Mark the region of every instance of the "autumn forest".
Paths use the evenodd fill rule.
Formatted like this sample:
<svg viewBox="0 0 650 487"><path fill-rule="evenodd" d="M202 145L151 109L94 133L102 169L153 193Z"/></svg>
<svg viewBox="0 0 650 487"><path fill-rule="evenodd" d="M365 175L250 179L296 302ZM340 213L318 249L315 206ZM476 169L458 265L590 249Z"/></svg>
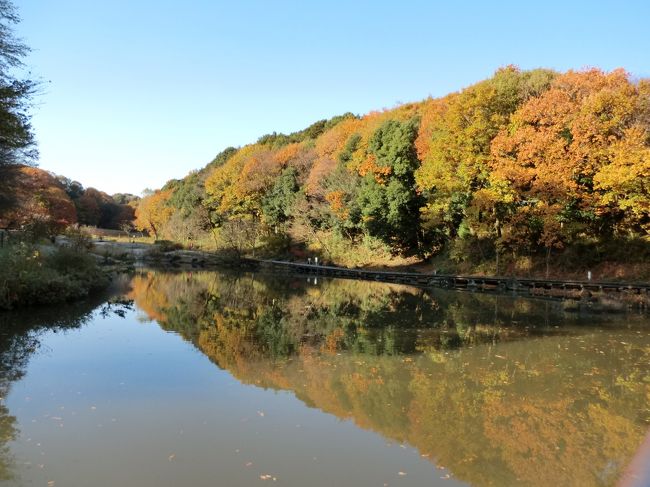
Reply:
<svg viewBox="0 0 650 487"><path fill-rule="evenodd" d="M183 2L19 2L0 0L0 487L21 485L158 487L231 485L326 486L650 486L650 139L649 2L636 1L596 7L587 1L507 5L482 2Z"/></svg>
<svg viewBox="0 0 650 487"><path fill-rule="evenodd" d="M138 230L156 240L170 240L186 247L290 259L316 254L326 261L348 266L427 264L443 271L550 275L600 269L601 277L647 278L648 236L650 221L650 80L633 78L622 69L606 72L595 68L561 73L545 69L525 71L509 65L496 71L492 77L452 94L360 115L348 113L318 122L292 134L271 133L246 146L222 150L209 164L181 179L169 180L160 190L145 190L142 198L129 194L110 195L28 165L6 165L4 183L15 203L2 213L2 227L20 228L49 221L49 233L58 233L71 224L128 231ZM620 253L626 246L636 251Z"/></svg>
<svg viewBox="0 0 650 487"><path fill-rule="evenodd" d="M137 205L135 225L158 239L168 239L191 245L234 247L243 252L300 258L310 251L330 261L354 266L403 259L443 259L448 267L489 272L546 270L559 254L559 266L576 266L576 255L591 265L618 258L615 251L623 241L640 249L639 258L647 255L647 238L650 227L650 81L634 79L622 69L606 72L594 68L562 73L544 69L526 71L510 66L498 69L492 77L444 97L428 99L358 116L349 113L316 123L289 135L274 133L260 137L256 143L222 151L208 165L145 196Z"/></svg>

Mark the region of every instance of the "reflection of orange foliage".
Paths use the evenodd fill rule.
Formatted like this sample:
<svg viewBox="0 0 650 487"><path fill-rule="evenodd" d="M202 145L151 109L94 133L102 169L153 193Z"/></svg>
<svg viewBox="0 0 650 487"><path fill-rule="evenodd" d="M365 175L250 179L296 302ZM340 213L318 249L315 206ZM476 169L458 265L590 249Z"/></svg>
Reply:
<svg viewBox="0 0 650 487"><path fill-rule="evenodd" d="M157 279L156 275L152 273L147 274L139 274L133 277L131 284L131 290L127 297L133 299L139 308L145 312L150 319L160 321L165 318L164 311L169 307L170 303L165 288L159 280L164 278L164 274Z"/></svg>
<svg viewBox="0 0 650 487"><path fill-rule="evenodd" d="M186 335L203 353L242 382L275 389L291 390L304 403L384 435L389 440L412 444L433 461L450 469L456 478L478 485L589 485L612 484L644 436L646 427L641 418L649 416L650 336L625 329L506 342L445 352L429 346L426 331L419 334L416 344L420 354L411 356L345 352L341 349L347 334L339 322L317 341L309 342L316 334L304 334L306 327L321 331L332 315L319 322L320 310L337 309L343 303L380 303L379 310L389 309L397 289L377 283L336 281L312 294L294 292L283 304L283 327L304 337L293 356L272 358L251 334L258 316L271 306L266 300L274 290L267 288L256 297L248 279L224 284L211 290L221 304L209 314L199 305L193 317L194 334ZM155 313L164 328L166 320L164 309L174 310L195 300L190 297L208 286L200 278L151 274L134 279L132 295L139 307ZM447 315L449 321L464 322L460 308ZM519 311L528 312L529 301Z"/></svg>
<svg viewBox="0 0 650 487"><path fill-rule="evenodd" d="M340 328L335 328L326 338L321 350L328 352L326 353L334 354L340 349L340 345L343 339L345 334L344 330Z"/></svg>
<svg viewBox="0 0 650 487"><path fill-rule="evenodd" d="M221 367L226 368L235 368L239 370L246 371L250 370L249 363L255 360L255 351L240 328L227 326L223 318L218 314L213 322L213 326L207 327L200 332L197 344L204 353L213 359L217 357L216 363Z"/></svg>
<svg viewBox="0 0 650 487"><path fill-rule="evenodd" d="M456 477L477 485L565 485L569 477L574 485L593 485L598 483L599 471L611 464L610 481L632 455L643 434L643 428L636 424L637 411L634 402L613 402L603 406L590 405L575 398L589 397L589 393L576 395L575 383L565 379L560 368L539 360L557 348L556 339L548 339L537 357L531 357L527 343L506 344L511 361L490 366L485 360L485 349L467 350L457 357L449 356L449 362L437 364L423 359L404 363L399 357L383 357L332 355L327 345L323 345L323 355L302 352L299 358L279 368L262 363L242 375L237 371L238 379L268 387L288 388L306 403L343 418L350 418L359 426L377 431L395 441L408 442L435 461L450 468ZM528 367L514 375L508 371L510 362L526 363ZM581 345L576 338L565 357L574 356ZM582 381L585 376L578 371L574 374Z"/></svg>

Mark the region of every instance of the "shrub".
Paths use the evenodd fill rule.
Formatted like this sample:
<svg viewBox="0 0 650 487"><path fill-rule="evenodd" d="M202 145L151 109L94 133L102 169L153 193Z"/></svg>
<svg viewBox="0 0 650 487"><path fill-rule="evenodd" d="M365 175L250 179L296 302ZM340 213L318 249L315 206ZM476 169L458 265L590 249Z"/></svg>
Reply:
<svg viewBox="0 0 650 487"><path fill-rule="evenodd" d="M90 234L84 230L77 226L71 226L66 230L65 235L69 242L70 247L78 251L91 249L92 245L92 238Z"/></svg>
<svg viewBox="0 0 650 487"><path fill-rule="evenodd" d="M76 250L70 247L59 247L52 253L44 257L44 264L49 267L61 273L87 273L92 272L97 266L94 258L87 253Z"/></svg>
<svg viewBox="0 0 650 487"><path fill-rule="evenodd" d="M181 244L177 243L167 240L155 240L154 244L161 253L169 252L182 249L183 248Z"/></svg>
<svg viewBox="0 0 650 487"><path fill-rule="evenodd" d="M22 243L0 249L0 310L39 304L52 304L85 297L91 292L107 285L110 279L97 265L94 259L86 253L69 248L59 248L48 255L43 255L33 246Z"/></svg>

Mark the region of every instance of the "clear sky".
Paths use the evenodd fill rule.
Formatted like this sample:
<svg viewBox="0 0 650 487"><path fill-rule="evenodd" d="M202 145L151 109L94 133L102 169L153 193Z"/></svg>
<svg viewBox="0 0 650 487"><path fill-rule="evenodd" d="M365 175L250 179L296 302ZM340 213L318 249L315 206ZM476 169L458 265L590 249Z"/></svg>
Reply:
<svg viewBox="0 0 650 487"><path fill-rule="evenodd" d="M15 0L23 20L16 31L33 50L27 61L33 75L45 81L32 118L41 153L40 166L105 191L140 193L145 187L160 187L168 178L179 178L209 162L223 148L251 143L264 133L296 131L319 119L350 111L359 113L451 92L490 76L500 65L515 64L523 68L548 67L563 70L595 65L607 70L622 66L637 77L650 77L650 1L534 1L486 2L382 1L184 0Z"/></svg>

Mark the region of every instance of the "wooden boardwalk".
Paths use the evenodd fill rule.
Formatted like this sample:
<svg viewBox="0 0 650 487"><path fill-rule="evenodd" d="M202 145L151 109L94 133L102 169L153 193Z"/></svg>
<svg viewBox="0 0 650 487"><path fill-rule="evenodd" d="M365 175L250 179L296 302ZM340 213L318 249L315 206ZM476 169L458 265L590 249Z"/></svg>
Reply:
<svg viewBox="0 0 650 487"><path fill-rule="evenodd" d="M405 284L423 287L439 287L443 288L490 291L508 291L539 295L563 295L590 292L613 292L650 295L650 283L626 283L618 282L557 280L505 277L471 276L380 271L339 267L273 260L248 259L262 267L273 268L280 268L311 275L319 275Z"/></svg>

